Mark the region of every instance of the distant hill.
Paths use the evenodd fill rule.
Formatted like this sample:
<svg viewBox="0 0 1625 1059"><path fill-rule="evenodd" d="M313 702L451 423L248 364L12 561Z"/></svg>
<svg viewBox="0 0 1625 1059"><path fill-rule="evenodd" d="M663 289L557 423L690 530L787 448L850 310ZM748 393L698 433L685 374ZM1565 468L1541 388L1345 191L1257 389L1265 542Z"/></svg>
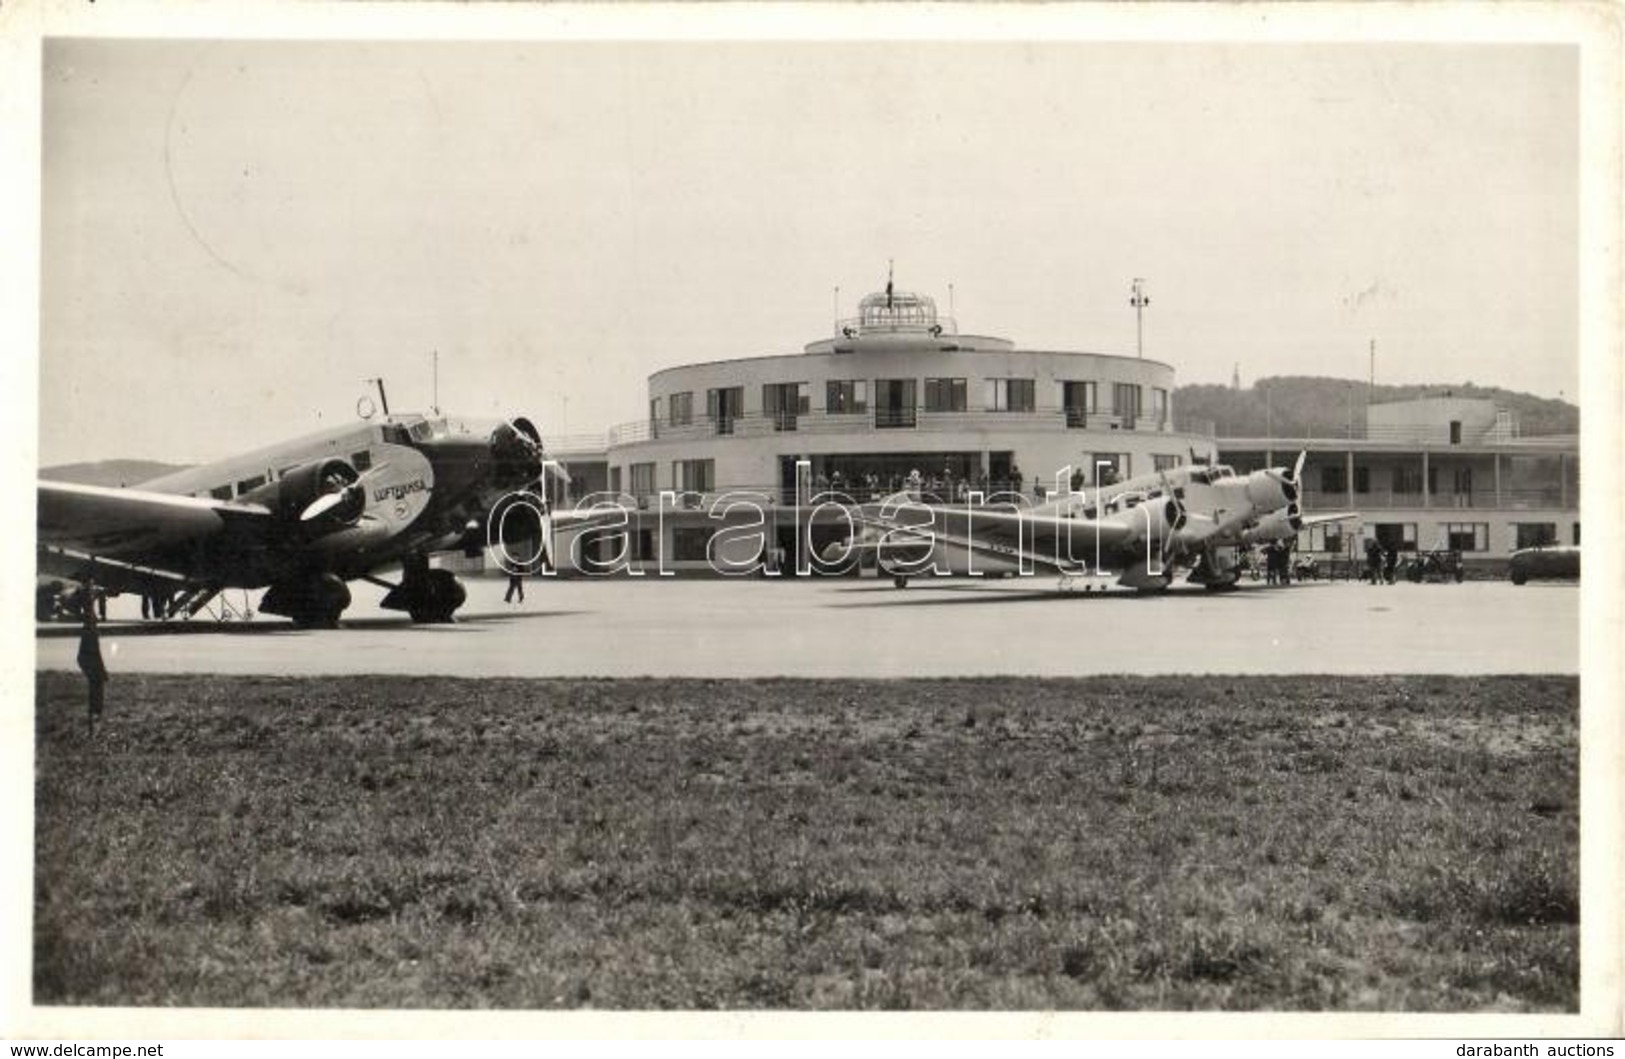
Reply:
<svg viewBox="0 0 1625 1059"><path fill-rule="evenodd" d="M1342 436L1347 432L1351 408L1357 437L1362 431L1368 386L1365 381L1324 377L1284 376L1259 379L1249 389L1235 390L1223 385L1193 385L1178 387L1172 397L1177 427L1201 431L1211 426L1219 437L1304 436ZM1371 392L1372 403L1448 396L1494 400L1498 406L1513 411L1523 436L1578 434L1580 408L1566 402L1493 387L1467 385L1377 385Z"/></svg>
<svg viewBox="0 0 1625 1059"><path fill-rule="evenodd" d="M111 487L130 486L184 469L186 465L178 465L149 460L117 459L102 461L77 463L41 469L38 476L46 480Z"/></svg>

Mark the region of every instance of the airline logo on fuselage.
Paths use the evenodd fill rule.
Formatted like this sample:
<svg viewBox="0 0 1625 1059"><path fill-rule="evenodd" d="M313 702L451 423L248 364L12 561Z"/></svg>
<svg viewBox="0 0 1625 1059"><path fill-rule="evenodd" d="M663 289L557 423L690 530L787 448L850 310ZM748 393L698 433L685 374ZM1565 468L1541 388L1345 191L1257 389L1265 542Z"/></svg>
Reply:
<svg viewBox="0 0 1625 1059"><path fill-rule="evenodd" d="M401 500L409 495L427 491L427 485L422 477L418 477L409 482L384 485L374 490L374 502L382 502L386 500Z"/></svg>

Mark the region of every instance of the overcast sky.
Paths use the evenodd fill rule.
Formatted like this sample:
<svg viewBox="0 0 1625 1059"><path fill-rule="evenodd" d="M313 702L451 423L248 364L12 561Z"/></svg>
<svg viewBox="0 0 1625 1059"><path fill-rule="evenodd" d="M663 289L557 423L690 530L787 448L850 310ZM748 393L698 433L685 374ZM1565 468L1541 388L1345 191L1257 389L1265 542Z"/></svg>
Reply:
<svg viewBox="0 0 1625 1059"><path fill-rule="evenodd" d="M834 286L846 314L896 266L897 286L954 302L961 331L1009 337L1022 347L1134 353L1130 279L1146 276L1145 355L1173 364L1181 384L1300 373L1364 378L1373 337L1379 382L1480 383L1577 398L1578 52L1569 46L998 43L352 43L48 40L44 51L40 463L125 456L196 462L352 418L365 378L384 375L397 412L430 404L431 350L440 352L440 406L471 415L531 414L548 434L596 431L645 414L648 374L689 361L792 352L831 331Z"/></svg>

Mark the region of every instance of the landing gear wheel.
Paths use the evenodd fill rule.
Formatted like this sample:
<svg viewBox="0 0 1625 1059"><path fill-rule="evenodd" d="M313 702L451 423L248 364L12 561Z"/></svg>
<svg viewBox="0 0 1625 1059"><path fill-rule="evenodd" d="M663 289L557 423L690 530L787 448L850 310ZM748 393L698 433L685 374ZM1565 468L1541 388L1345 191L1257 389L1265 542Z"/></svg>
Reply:
<svg viewBox="0 0 1625 1059"><path fill-rule="evenodd" d="M313 629L330 629L338 627L341 615L351 602L351 594L347 585L335 575L323 574L299 580L281 582L271 587L262 599L259 609L263 612L283 615L290 618L298 628Z"/></svg>
<svg viewBox="0 0 1625 1059"><path fill-rule="evenodd" d="M901 575L893 575L893 584L895 588L900 589L906 588L908 583L908 577Z"/></svg>
<svg viewBox="0 0 1625 1059"><path fill-rule="evenodd" d="M451 623L454 619L453 615L466 599L466 591L454 575L444 570L429 570L416 585L407 609L413 623Z"/></svg>

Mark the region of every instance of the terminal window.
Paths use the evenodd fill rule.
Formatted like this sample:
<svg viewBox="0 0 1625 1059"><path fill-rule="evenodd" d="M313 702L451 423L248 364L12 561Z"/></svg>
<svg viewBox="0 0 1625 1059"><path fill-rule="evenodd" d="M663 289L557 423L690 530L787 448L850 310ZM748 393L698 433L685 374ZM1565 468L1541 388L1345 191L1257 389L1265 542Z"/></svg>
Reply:
<svg viewBox="0 0 1625 1059"><path fill-rule="evenodd" d="M1519 549L1548 546L1556 543L1556 524L1547 522L1539 523L1514 523L1515 537L1515 547Z"/></svg>
<svg viewBox="0 0 1625 1059"><path fill-rule="evenodd" d="M668 403L669 413L669 424L673 426L686 426L692 424L692 392L683 392L670 395Z"/></svg>
<svg viewBox="0 0 1625 1059"><path fill-rule="evenodd" d="M1177 454L1170 455L1164 454L1152 454L1153 469L1157 471L1164 471L1179 467L1182 463L1182 457Z"/></svg>
<svg viewBox="0 0 1625 1059"><path fill-rule="evenodd" d="M965 378L927 378L925 382L925 411L930 412L963 412L967 409L966 382Z"/></svg>
<svg viewBox="0 0 1625 1059"><path fill-rule="evenodd" d="M637 463L629 465L630 491L635 497L643 498L652 495L655 491L655 464L651 462Z"/></svg>
<svg viewBox="0 0 1625 1059"><path fill-rule="evenodd" d="M1346 542L1344 534L1344 527L1336 523L1314 525L1307 527L1308 543L1307 550L1339 554L1344 551Z"/></svg>
<svg viewBox="0 0 1625 1059"><path fill-rule="evenodd" d="M1347 488L1346 467L1338 465L1328 465L1320 468L1321 486L1321 491L1327 493L1338 493L1345 492Z"/></svg>
<svg viewBox="0 0 1625 1059"><path fill-rule="evenodd" d="M707 548L712 536L712 528L707 526L697 527L674 527L672 539L672 560L680 562L703 561L707 560Z"/></svg>
<svg viewBox="0 0 1625 1059"><path fill-rule="evenodd" d="M866 413L868 404L868 380L829 380L826 385L826 412L832 414Z"/></svg>
<svg viewBox="0 0 1625 1059"><path fill-rule="evenodd" d="M1098 452L1091 455L1089 470L1094 485L1111 485L1130 477L1130 453L1104 453Z"/></svg>
<svg viewBox="0 0 1625 1059"><path fill-rule="evenodd" d="M1454 551L1469 552L1481 552L1489 550L1489 531L1487 523L1446 523L1443 528L1447 548Z"/></svg>
<svg viewBox="0 0 1625 1059"><path fill-rule="evenodd" d="M1035 407L1035 385L1033 379L988 379L986 383L986 395L987 409L991 411L1032 412Z"/></svg>
<svg viewBox="0 0 1625 1059"><path fill-rule="evenodd" d="M672 468L674 486L678 491L702 493L713 491L715 487L714 459L691 459L685 460L673 461Z"/></svg>
<svg viewBox="0 0 1625 1059"><path fill-rule="evenodd" d="M1114 387L1114 405L1113 410L1125 428L1133 429L1137 419L1142 414L1143 400L1143 390L1140 385L1129 383L1116 383Z"/></svg>

